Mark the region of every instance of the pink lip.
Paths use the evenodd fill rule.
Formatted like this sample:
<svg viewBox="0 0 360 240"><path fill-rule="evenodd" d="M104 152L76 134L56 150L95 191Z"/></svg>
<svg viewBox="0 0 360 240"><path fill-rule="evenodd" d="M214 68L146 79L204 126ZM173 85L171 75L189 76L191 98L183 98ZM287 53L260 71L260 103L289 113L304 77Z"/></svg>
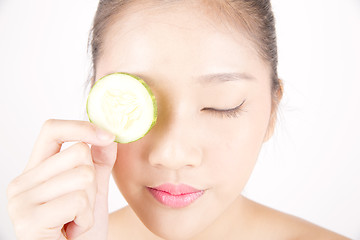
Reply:
<svg viewBox="0 0 360 240"><path fill-rule="evenodd" d="M174 208L179 208L184 207L189 205L201 196L204 192L204 190L199 190L187 185L181 184L182 185L165 184L155 187L148 187L148 189L155 199L159 201L161 203L167 206Z"/></svg>

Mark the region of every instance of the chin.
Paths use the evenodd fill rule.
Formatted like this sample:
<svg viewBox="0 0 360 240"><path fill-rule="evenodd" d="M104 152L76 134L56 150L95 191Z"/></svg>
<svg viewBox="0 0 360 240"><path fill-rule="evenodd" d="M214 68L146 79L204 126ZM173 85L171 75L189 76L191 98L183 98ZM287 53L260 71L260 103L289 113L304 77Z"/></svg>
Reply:
<svg viewBox="0 0 360 240"><path fill-rule="evenodd" d="M200 229L195 226L194 227L190 229L186 227L181 226L181 222L177 224L166 224L162 226L154 226L152 223L151 226L146 226L152 233L159 237L163 239L170 240L187 240L192 239L199 234L199 230Z"/></svg>
<svg viewBox="0 0 360 240"><path fill-rule="evenodd" d="M154 234L159 237L163 239L170 240L186 240L193 239L198 236L216 220L218 212L214 211L209 211L209 209L215 209L208 206L201 207L193 205L194 206L177 209L164 208L156 206L147 206L143 209L146 211L139 211L137 214L139 218L146 227ZM206 203L201 205L207 205Z"/></svg>

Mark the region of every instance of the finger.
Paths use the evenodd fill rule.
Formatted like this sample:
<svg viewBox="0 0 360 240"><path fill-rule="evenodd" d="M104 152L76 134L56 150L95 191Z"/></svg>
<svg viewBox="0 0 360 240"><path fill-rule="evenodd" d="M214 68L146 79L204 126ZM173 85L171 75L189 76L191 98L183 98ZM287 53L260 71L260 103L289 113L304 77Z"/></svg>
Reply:
<svg viewBox="0 0 360 240"><path fill-rule="evenodd" d="M115 162L117 154L117 146L116 142L104 147L94 146L93 145L91 151L95 169L97 186L97 191L94 209L94 219L93 228L86 233L90 235L95 239L100 239L108 234L108 192L109 180L113 166ZM70 222L69 227L75 224Z"/></svg>
<svg viewBox="0 0 360 240"><path fill-rule="evenodd" d="M115 142L110 145L105 147L92 146L92 155L95 169L97 185L97 191L94 209L94 222L93 229L96 229L96 231L90 233L94 238L99 239L95 236L107 236L108 227L108 198L109 180L111 173L112 169L116 159L117 145Z"/></svg>
<svg viewBox="0 0 360 240"><path fill-rule="evenodd" d="M39 164L42 161L59 152L63 143L66 142L79 141L84 142L95 145L104 146L109 144L115 140L115 136L111 134L89 122L84 121L72 120L59 120L51 119L46 121L41 130L30 157L30 159L24 171L25 172Z"/></svg>
<svg viewBox="0 0 360 240"><path fill-rule="evenodd" d="M35 213L36 221L38 221L39 225L42 229L56 229L60 231L63 225L70 222L74 221L74 224L69 224L66 230L67 236L71 239L85 232L93 226L94 219L93 212L90 205L87 195L84 191L76 191L62 196L37 207Z"/></svg>
<svg viewBox="0 0 360 240"><path fill-rule="evenodd" d="M106 193L107 195L107 189L109 182L109 178L111 174L112 169L115 163L117 155L117 143L113 143L111 144L103 147L97 146L92 146L91 149L91 153L93 161L96 174L96 179L98 186L98 193Z"/></svg>
<svg viewBox="0 0 360 240"><path fill-rule="evenodd" d="M8 198L10 199L21 193L26 191L36 186L61 173L74 168L82 165L86 165L94 167L89 146L85 143L79 142L60 152L52 156L39 164L33 168L22 174L13 180L9 185L7 193Z"/></svg>
<svg viewBox="0 0 360 240"><path fill-rule="evenodd" d="M80 190L86 191L92 210L95 202L96 189L97 187L95 179L95 173L93 168L86 165L82 165L82 166L72 169L60 174L37 186L17 196L24 199L34 205L39 205L60 197L70 192L74 192Z"/></svg>

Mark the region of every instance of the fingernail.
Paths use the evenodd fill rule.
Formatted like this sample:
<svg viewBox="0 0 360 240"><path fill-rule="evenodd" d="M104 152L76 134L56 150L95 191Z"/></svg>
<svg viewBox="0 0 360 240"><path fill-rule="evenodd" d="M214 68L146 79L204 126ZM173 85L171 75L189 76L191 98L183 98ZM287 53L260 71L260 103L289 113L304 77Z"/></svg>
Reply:
<svg viewBox="0 0 360 240"><path fill-rule="evenodd" d="M115 136L112 134L102 129L98 128L97 127L96 134L97 138L102 141L107 141L114 140Z"/></svg>

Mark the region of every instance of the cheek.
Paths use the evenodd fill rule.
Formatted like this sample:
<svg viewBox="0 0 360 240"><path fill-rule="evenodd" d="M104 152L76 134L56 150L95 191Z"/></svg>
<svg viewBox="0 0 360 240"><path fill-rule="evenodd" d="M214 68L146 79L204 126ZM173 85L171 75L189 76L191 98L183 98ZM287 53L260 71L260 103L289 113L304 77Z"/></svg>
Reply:
<svg viewBox="0 0 360 240"><path fill-rule="evenodd" d="M209 174L212 178L213 186L218 187L222 194L228 195L230 191L239 194L245 185L251 173L256 162L259 146L258 142L254 139L249 139L244 136L225 140L223 142L208 148L205 155L204 162Z"/></svg>
<svg viewBox="0 0 360 240"><path fill-rule="evenodd" d="M146 171L142 163L141 156L141 151L139 151L138 142L133 143L125 144L118 144L117 155L117 159L114 165L112 172L113 177L119 189L125 197L126 193L130 191L132 187L138 182L137 178L143 174L140 174Z"/></svg>
<svg viewBox="0 0 360 240"><path fill-rule="evenodd" d="M212 131L210 136L208 136L204 154L204 163L213 179L214 185L221 186L222 190L220 191L234 191L235 187L239 193L241 192L252 172L261 149L269 120L270 110L264 109L255 112L250 110L250 109L237 119L225 120L226 124L223 123L211 129L217 129L216 131Z"/></svg>
<svg viewBox="0 0 360 240"><path fill-rule="evenodd" d="M131 147L125 147L125 145L118 144L117 153L117 158L113 169L113 173L120 177L121 176L125 176L129 169L133 169L133 167L132 165L136 162L132 160L131 159L135 158L131 155L135 155L134 152Z"/></svg>

